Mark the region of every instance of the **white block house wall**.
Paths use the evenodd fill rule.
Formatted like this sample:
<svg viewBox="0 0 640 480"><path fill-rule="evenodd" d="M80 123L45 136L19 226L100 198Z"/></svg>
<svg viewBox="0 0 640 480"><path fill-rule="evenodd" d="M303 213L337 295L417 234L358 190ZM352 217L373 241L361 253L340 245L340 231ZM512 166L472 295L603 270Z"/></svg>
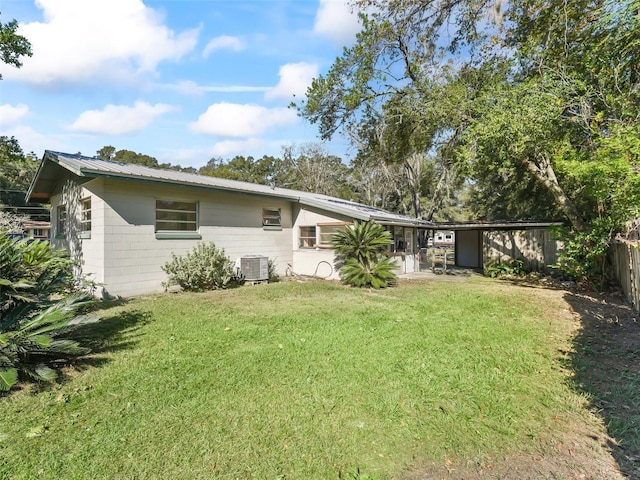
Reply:
<svg viewBox="0 0 640 480"><path fill-rule="evenodd" d="M68 211L68 233L61 234L54 223L54 241L56 245L67 248L82 264L82 273L91 280L104 285L104 296L130 296L163 291L162 283L168 279L161 267L172 258L172 254L181 255L192 249L199 242L215 242L216 246L225 250L225 254L233 260L245 255L259 255L268 257L275 261L278 273L284 274L288 265L292 264L292 203L284 200L201 190L153 185L106 179L95 179L80 187L80 194L72 195L82 199L91 198L92 222L90 235L75 241L70 237L80 228L71 226L80 222L80 215L70 216L73 199L69 194L62 193L52 197L52 213L56 219L59 207L63 204ZM162 238L155 233L156 199L191 202L196 202L198 209L198 235L175 238ZM282 230L265 230L262 225L262 208L281 210Z"/></svg>

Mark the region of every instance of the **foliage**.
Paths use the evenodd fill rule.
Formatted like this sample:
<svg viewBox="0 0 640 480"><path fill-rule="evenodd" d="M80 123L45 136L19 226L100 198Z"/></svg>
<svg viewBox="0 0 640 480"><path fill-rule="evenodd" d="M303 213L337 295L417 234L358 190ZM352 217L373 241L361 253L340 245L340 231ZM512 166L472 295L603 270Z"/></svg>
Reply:
<svg viewBox="0 0 640 480"><path fill-rule="evenodd" d="M278 282L280 281L280 277L277 272L276 269L276 263L273 259L269 258L268 261L268 281L271 283Z"/></svg>
<svg viewBox="0 0 640 480"><path fill-rule="evenodd" d="M319 127L322 138L331 138L336 132L344 133L361 152L378 163L390 160L404 165L412 156L429 155L438 162L439 181L447 177L447 186L469 184L471 196L467 200L473 214L489 219L567 220L570 225L568 240L590 237L584 249L573 256L576 273L594 275L593 259L602 277L600 246L611 240L638 205L638 151L632 144L638 141L637 120L640 116L640 42L637 34L640 23L639 0L516 0L508 2L483 1L353 0L352 5L363 14L363 27L354 46L345 49L326 74L313 80L306 101L297 106L302 116ZM408 181L405 186L418 210L425 190Z"/></svg>
<svg viewBox="0 0 640 480"><path fill-rule="evenodd" d="M333 196L341 198L350 198L351 193L347 184L348 178L348 170L339 157L328 154L323 146L317 143L308 143L298 146L294 145L283 147L283 166L279 186L310 192Z"/></svg>
<svg viewBox="0 0 640 480"><path fill-rule="evenodd" d="M105 160L118 162L135 164L149 167L170 170L175 170L190 173L196 173L196 169L192 167L183 167L169 163L164 163L160 164L156 158L151 156L124 149L118 150L114 147L110 145L103 147L96 152L96 157Z"/></svg>
<svg viewBox="0 0 640 480"><path fill-rule="evenodd" d="M349 175L349 169L338 157L328 154L322 145L317 143L307 143L302 145L291 145L283 147L283 158L278 158L266 155L258 159L251 156L237 156L227 161L220 159L212 159L199 170L200 174L278 187L287 188L335 196L342 198L350 198L352 194L348 185Z"/></svg>
<svg viewBox="0 0 640 480"><path fill-rule="evenodd" d="M281 160L274 157L266 155L259 159L250 156L246 157L238 155L227 161L213 158L204 166L199 169L198 173L204 175L266 185L273 185L282 186L279 178L280 176Z"/></svg>
<svg viewBox="0 0 640 480"><path fill-rule="evenodd" d="M34 153L25 155L16 138L14 137L0 136L0 207L8 211L12 211L27 215L33 220L49 221L49 211L47 207L37 203L27 203L25 197L28 188L38 169L40 162Z"/></svg>
<svg viewBox="0 0 640 480"><path fill-rule="evenodd" d="M0 21L0 60L5 64L14 66L19 69L22 65L20 57L25 56L32 57L31 43L24 37L17 34L18 24L15 19L5 24ZM0 80L3 78L0 73Z"/></svg>
<svg viewBox="0 0 640 480"><path fill-rule="evenodd" d="M21 215L12 214L8 212L0 211L0 232L10 234L14 233L18 233L22 234L24 231L24 224L29 218Z"/></svg>
<svg viewBox="0 0 640 480"><path fill-rule="evenodd" d="M76 341L67 338L70 332L90 319L77 317L78 310L91 302L86 293L70 293L73 282L72 261L64 257L64 252L54 249L48 242L10 239L6 233L0 233L0 390L8 390L18 381L19 377L48 381L54 380L57 376L54 366L58 362L85 354L89 351Z"/></svg>
<svg viewBox="0 0 640 480"><path fill-rule="evenodd" d="M39 162L35 154L31 154L25 155L16 138L14 137L0 136L0 188L20 190L25 193L39 166Z"/></svg>
<svg viewBox="0 0 640 480"><path fill-rule="evenodd" d="M366 263L360 262L352 258L348 258L344 263L340 270L340 276L343 282L354 287L372 287L377 289L387 287L394 284L396 280L396 276L394 272L397 268L397 266L390 257L379 257Z"/></svg>
<svg viewBox="0 0 640 480"><path fill-rule="evenodd" d="M617 234L623 232L630 219L637 217L640 213L640 131L637 126L614 126L608 136L598 140L591 154L587 156L583 154L566 155L561 164L562 172L573 189L582 192L577 205L583 211L591 211L592 215L583 231L565 231L565 248L560 256L559 267L564 273L577 280L585 280L596 286L602 287L607 280L607 256L609 244Z"/></svg>
<svg viewBox="0 0 640 480"><path fill-rule="evenodd" d="M529 273L525 266L524 262L520 259L516 259L507 263L503 262L493 262L485 266L484 271L485 275L491 278L501 278L522 277Z"/></svg>
<svg viewBox="0 0 640 480"><path fill-rule="evenodd" d="M336 254L335 264L344 283L358 287L384 288L395 282L396 276L393 272L397 267L388 255L388 246L393 243L391 233L382 226L371 221L364 222L356 220L352 226L348 226L334 234L332 240L332 247Z"/></svg>
<svg viewBox="0 0 640 480"><path fill-rule="evenodd" d="M168 275L168 285L176 284L186 291L201 291L221 289L237 286L243 284L243 279L235 272L235 264L225 254L224 249L217 249L214 242L197 244L191 251L182 256L172 254L172 260L166 263L162 268Z"/></svg>

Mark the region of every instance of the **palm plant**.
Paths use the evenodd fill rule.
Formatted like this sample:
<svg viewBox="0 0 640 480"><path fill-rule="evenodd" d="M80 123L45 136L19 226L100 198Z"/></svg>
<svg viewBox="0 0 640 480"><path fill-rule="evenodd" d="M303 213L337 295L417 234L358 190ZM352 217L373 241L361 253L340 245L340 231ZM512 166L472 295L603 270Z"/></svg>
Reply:
<svg viewBox="0 0 640 480"><path fill-rule="evenodd" d="M73 285L72 261L64 257L64 252L55 249L46 242L39 241L15 240L0 232L0 391L7 391L17 382L20 376L49 381L57 377L56 371L51 366L56 362L85 354L88 350L75 341L65 337L72 331L88 321L89 317L77 317L77 311L92 301L86 293L71 293Z"/></svg>
<svg viewBox="0 0 640 480"><path fill-rule="evenodd" d="M392 272L397 267L387 254L388 246L393 243L391 233L385 230L383 226L370 221L366 222L355 221L353 225L334 233L332 240L332 247L336 254L335 263L343 282L349 285L360 287L383 288L395 283L396 275Z"/></svg>

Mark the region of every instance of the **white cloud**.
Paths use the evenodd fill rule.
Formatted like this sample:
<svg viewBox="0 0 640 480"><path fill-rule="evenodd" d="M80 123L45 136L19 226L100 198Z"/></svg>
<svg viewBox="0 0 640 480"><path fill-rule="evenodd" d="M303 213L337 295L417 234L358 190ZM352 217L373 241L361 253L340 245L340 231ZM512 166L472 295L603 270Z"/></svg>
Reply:
<svg viewBox="0 0 640 480"><path fill-rule="evenodd" d="M20 24L18 33L28 38L32 45L33 54L32 58L24 58L22 69L8 68L5 78L22 80L29 83L44 84L60 83L77 84L93 79L116 81L128 81L143 73L153 73L160 62L167 60L178 60L196 46L199 29L188 30L177 34L163 24L163 18L153 9L145 6L141 0L121 0L99 1L75 0L37 0L37 6L42 9L45 21Z"/></svg>
<svg viewBox="0 0 640 480"><path fill-rule="evenodd" d="M249 139L237 140L226 140L216 143L210 152L211 157L219 157L228 158L237 155L251 155L246 152L252 152L264 150L265 142L259 139L253 138Z"/></svg>
<svg viewBox="0 0 640 480"><path fill-rule="evenodd" d="M206 86L197 84L196 82L190 80L186 80L171 84L162 84L158 83L153 86L159 89L174 91L182 95L201 95L207 92L220 93L241 93L266 92L272 89L272 87L264 86L234 85Z"/></svg>
<svg viewBox="0 0 640 480"><path fill-rule="evenodd" d="M117 135L130 133L140 131L147 127L155 118L165 113L175 110L175 107L164 104L151 105L145 102L137 101L133 107L113 105L107 105L102 111L98 110L89 110L82 113L70 127L72 130L98 134Z"/></svg>
<svg viewBox="0 0 640 480"><path fill-rule="evenodd" d="M313 79L318 76L319 70L319 65L302 62L282 65L279 70L280 81L277 86L267 92L265 95L266 100L279 99L292 101L294 96L304 96Z"/></svg>
<svg viewBox="0 0 640 480"><path fill-rule="evenodd" d="M22 150L26 153L33 153L38 157L42 156L45 149L61 151L65 151L65 149L69 149L68 143L63 140L64 136L53 134L43 134L35 131L32 127L26 126L18 126L2 133L9 137L13 136L18 140Z"/></svg>
<svg viewBox="0 0 640 480"><path fill-rule="evenodd" d="M8 104L0 105L0 126L5 126L14 125L18 123L28 114L29 110L28 106L24 104L18 104L14 106Z"/></svg>
<svg viewBox="0 0 640 480"><path fill-rule="evenodd" d="M220 36L214 38L208 42L203 52L203 57L206 58L213 52L217 50L230 50L236 52L238 52L245 49L245 44L240 38L231 36Z"/></svg>
<svg viewBox="0 0 640 480"><path fill-rule="evenodd" d="M197 121L190 124L190 129L196 133L226 137L245 138L257 136L270 128L293 125L298 122L298 117L294 110L283 107L269 109L265 107L253 104L236 104L223 102L210 105L205 113L200 115Z"/></svg>
<svg viewBox="0 0 640 480"><path fill-rule="evenodd" d="M357 14L351 11L345 0L320 0L313 31L317 34L324 35L337 45L348 45L352 43L355 38L356 33L360 32L361 26Z"/></svg>

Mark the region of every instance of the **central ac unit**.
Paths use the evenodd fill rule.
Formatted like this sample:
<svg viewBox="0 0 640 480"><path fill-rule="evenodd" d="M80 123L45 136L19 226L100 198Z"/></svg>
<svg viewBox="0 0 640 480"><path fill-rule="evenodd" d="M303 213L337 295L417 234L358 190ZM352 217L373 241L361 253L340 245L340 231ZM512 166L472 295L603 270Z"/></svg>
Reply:
<svg viewBox="0 0 640 480"><path fill-rule="evenodd" d="M247 281L260 281L269 279L268 257L254 255L250 256L243 256L240 260L240 270Z"/></svg>

